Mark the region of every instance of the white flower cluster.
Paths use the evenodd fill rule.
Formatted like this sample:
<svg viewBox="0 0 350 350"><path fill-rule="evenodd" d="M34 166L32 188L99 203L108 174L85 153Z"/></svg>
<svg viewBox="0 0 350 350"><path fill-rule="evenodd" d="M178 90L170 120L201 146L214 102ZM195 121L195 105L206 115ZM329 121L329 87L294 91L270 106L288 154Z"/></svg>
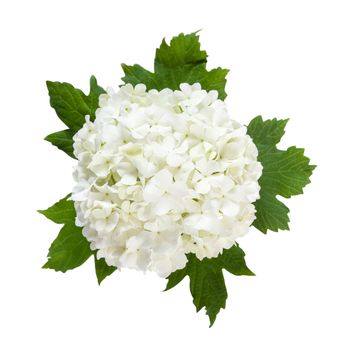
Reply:
<svg viewBox="0 0 350 350"><path fill-rule="evenodd" d="M95 121L91 122L88 118L82 129L74 137L74 153L79 161L73 175L77 183L72 194L77 213L77 225L82 226L84 235L91 243L91 249L97 249L97 258L105 258L107 265L154 271L164 277L187 264L186 253L194 253L199 259L216 257L222 250L235 244L236 238L246 234L255 217L255 209L252 203L260 197L258 181L263 168L257 160L257 149L243 127L229 117L225 103L219 99L216 91L205 92L197 82L193 85L181 84L179 92L166 89L159 91L153 90L146 92L146 88L142 83L134 87L128 84L120 88L118 92L109 89L107 94L101 95Z"/></svg>

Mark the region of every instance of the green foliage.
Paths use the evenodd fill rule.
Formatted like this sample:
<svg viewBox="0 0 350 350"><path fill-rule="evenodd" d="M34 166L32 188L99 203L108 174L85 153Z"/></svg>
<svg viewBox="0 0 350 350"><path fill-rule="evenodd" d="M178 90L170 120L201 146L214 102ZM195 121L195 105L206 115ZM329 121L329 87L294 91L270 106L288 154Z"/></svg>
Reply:
<svg viewBox="0 0 350 350"><path fill-rule="evenodd" d="M68 129L53 133L45 137L45 140L49 142L70 156L70 157L75 158L73 151L73 139L74 133L71 129Z"/></svg>
<svg viewBox="0 0 350 350"><path fill-rule="evenodd" d="M50 246L48 256L48 261L44 264L43 268L53 269L57 271L65 272L68 270L73 269L83 264L92 254L89 243L82 234L82 229L71 223L64 225L57 237Z"/></svg>
<svg viewBox="0 0 350 350"><path fill-rule="evenodd" d="M95 118L95 114L96 110L99 106L99 96L104 93L106 93L104 89L98 85L97 80L95 76L91 76L90 81L90 92L88 96L87 97L87 103L89 107L90 112L89 114L91 118L90 119L92 122Z"/></svg>
<svg viewBox="0 0 350 350"><path fill-rule="evenodd" d="M78 131L85 122L85 116L91 114L91 111L87 103L87 97L81 90L74 88L71 84L63 82L54 82L48 81L46 82L49 93L50 99L50 103L51 107L55 109L57 115L65 125L73 131Z"/></svg>
<svg viewBox="0 0 350 350"><path fill-rule="evenodd" d="M288 218L289 209L280 201L275 197L279 195L286 198L303 193L303 188L310 183L310 177L316 166L309 164L310 160L304 154L304 149L291 147L284 151L277 149L277 145L284 134L284 130L288 120L279 120L275 119L263 121L259 115L250 122L247 132L252 138L258 149L258 160L263 164L263 173L259 181L261 187L260 194L260 199L255 203L256 213L256 219L253 224L256 228L265 233L269 230L276 231L289 229L289 216Z"/></svg>
<svg viewBox="0 0 350 350"><path fill-rule="evenodd" d="M113 273L115 270L116 272L116 267L107 265L107 264L104 258L99 259L98 260L95 252L94 254L95 270L97 279L99 284L107 277Z"/></svg>
<svg viewBox="0 0 350 350"><path fill-rule="evenodd" d="M98 106L99 95L105 92L97 83L96 77L91 76L90 81L90 90L89 95L85 95L82 91L74 87L68 83L54 82L48 81L46 82L50 98L50 104L55 110L57 115L69 129L64 130L50 134L45 139L75 159L73 152L73 135L82 127L85 122L85 116L89 115L92 122L95 118L95 113Z"/></svg>
<svg viewBox="0 0 350 350"><path fill-rule="evenodd" d="M256 210L256 219L252 225L264 233L270 230L288 229L288 208L275 197L279 195L286 198L303 193L303 187L309 183L309 179L315 167L309 164L309 159L304 156L304 150L292 146L285 151L277 149L277 145L283 135L287 120L269 120L263 121L261 117L255 117L248 126L248 131L259 151L258 159L263 164L263 174L259 181L261 187L260 198L255 204ZM178 89L180 84L185 82L191 84L199 82L204 90L218 90L220 100L224 100L226 96L225 90L227 69L218 68L207 71L207 53L201 49L197 32L187 35L181 34L173 38L169 44L164 40L156 51L154 63L154 72L149 71L138 65L122 65L125 76L121 79L126 83L134 85L141 83L145 84L148 90L153 89L161 90L165 88ZM227 295L223 272L225 270L235 275L254 275L246 265L243 251L238 245L226 250L216 258L199 260L194 254L188 254L188 262L184 269L173 272L168 278L166 290L173 288L188 275L190 282L190 289L197 311L205 308L212 325L221 309L225 307ZM82 230L75 225L76 212L72 201L68 200L69 195L47 209L38 211L56 223L64 225L49 249L48 260L43 267L63 272L77 267L84 263L90 256L94 254L95 270L99 284L117 269L107 265L104 259L97 259L96 252L91 251L89 243L82 234ZM45 139L74 158L73 147L73 136L84 124L86 115L90 115L90 120L94 120L100 94L105 92L97 83L96 79L93 75L90 80L90 91L88 96L68 83L47 82L51 105L55 110L57 115L68 128L48 135Z"/></svg>
<svg viewBox="0 0 350 350"><path fill-rule="evenodd" d="M126 83L130 83L133 85L140 83L146 84L147 89L156 89L160 90L165 88L178 89L180 84L185 82L191 84L198 82L201 83L202 88L208 91L216 89L219 93L219 98L223 100L226 96L225 90L227 69L217 68L209 71L206 69L207 57L207 53L200 48L199 36L195 33L186 35L181 34L171 39L170 44L167 44L164 38L156 53L154 64L154 74L137 64L132 66L124 64L122 66L125 76L121 79Z"/></svg>
<svg viewBox="0 0 350 350"><path fill-rule="evenodd" d="M99 285L102 281L102 280L114 272L116 268L108 266L104 259L96 260L96 254L90 248L90 244L82 234L82 228L76 226L75 223L76 214L73 201L69 200L70 194L45 210L39 210L39 212L52 221L58 224L64 224L57 237L50 246L48 254L48 261L44 264L43 268L53 269L57 271L65 272L68 270L73 269L81 265L93 254L95 258L95 271Z"/></svg>
<svg viewBox="0 0 350 350"><path fill-rule="evenodd" d="M67 196L60 200L50 207L44 210L38 210L38 212L42 214L47 218L52 221L58 224L69 224L74 223L76 212L75 213L74 202L70 200L69 199L69 198L71 194L68 194Z"/></svg>
<svg viewBox="0 0 350 350"><path fill-rule="evenodd" d="M222 270L224 269L233 274L238 276L242 275L253 276L253 274L246 265L244 257L245 255L242 249L238 245L226 250L216 258L206 258L201 261L193 254L187 254L188 262L184 269L173 272L168 278L166 290L173 288L185 278L185 276L189 276L190 282L190 289L197 312L205 307L210 320L210 325L212 326L221 308L225 308L227 293L223 274Z"/></svg>

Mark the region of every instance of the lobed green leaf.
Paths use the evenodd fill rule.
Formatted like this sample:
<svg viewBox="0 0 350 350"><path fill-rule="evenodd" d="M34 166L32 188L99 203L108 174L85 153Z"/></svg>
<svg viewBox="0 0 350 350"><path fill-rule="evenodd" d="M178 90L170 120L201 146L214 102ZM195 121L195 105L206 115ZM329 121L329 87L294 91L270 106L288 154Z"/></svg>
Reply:
<svg viewBox="0 0 350 350"><path fill-rule="evenodd" d="M215 321L220 309L225 308L227 293L223 274L222 270L224 269L233 274L239 276L244 275L251 276L255 274L246 266L244 257L245 255L243 251L238 245L234 245L229 249L225 250L216 258L199 260L194 254L187 254L188 262L184 269L178 270L169 275L166 290L173 288L183 280L187 276L189 276L190 282L190 289L197 312L205 307L208 316L210 320L210 327Z"/></svg>
<svg viewBox="0 0 350 350"><path fill-rule="evenodd" d="M137 64L130 66L132 65L121 64L123 65L121 65L125 75L122 79L126 84L129 83L133 85L134 86L141 83L145 84L147 86L148 90L155 89L159 89L157 80L156 79L153 73L145 69L139 65Z"/></svg>
<svg viewBox="0 0 350 350"><path fill-rule="evenodd" d="M47 87L49 92L50 100L50 105L55 109L57 116L61 119L64 124L74 132L78 131L82 126L85 122L85 116L90 115L91 111L89 106L87 97L81 90L74 88L71 84L67 83L55 82L47 81Z"/></svg>
<svg viewBox="0 0 350 350"><path fill-rule="evenodd" d="M196 32L189 35L181 34L171 39L170 44L163 40L160 46L156 51L154 66L154 73L150 72L139 65L131 65L121 64L125 75L122 79L125 83L130 83L134 85L141 83L145 84L148 90L152 89L156 89L160 90L165 88L178 89L181 83L187 83L192 84L197 82L201 83L203 89L208 91L213 90L217 90L219 94L219 98L223 100L226 96L225 90L227 69L217 68L209 71L206 69L207 57L207 53L201 50L200 46L199 37Z"/></svg>
<svg viewBox="0 0 350 350"><path fill-rule="evenodd" d="M310 160L304 154L304 150L295 147L291 147L284 151L277 149L276 145L278 144L284 134L286 125L288 120L279 120L275 119L263 121L260 115L251 121L248 127L247 132L252 138L258 149L258 160L263 164L263 172L259 182L261 188L260 193L260 199L255 203L256 213L256 219L253 224L256 228L265 233L269 230L275 231L282 230L288 230L289 216L288 218L289 209L275 196L279 195L286 198L303 193L303 188L310 183L310 177L316 166L310 164Z"/></svg>
<svg viewBox="0 0 350 350"><path fill-rule="evenodd" d="M82 234L82 228L75 225L76 212L74 206L74 202L69 200L70 194L45 210L39 210L39 212L49 219L58 224L65 224L49 249L48 260L43 267L53 269L57 271L65 272L68 270L76 268L82 264L93 254L95 261L95 270L97 279L99 284L108 276L112 274L116 269L115 267L109 266L106 263L104 259L96 259L96 252L91 251L90 244Z"/></svg>
<svg viewBox="0 0 350 350"><path fill-rule="evenodd" d="M73 151L73 137L76 132L81 129L85 122L85 118L88 114L92 122L95 118L95 114L99 104L99 96L106 91L97 84L97 79L93 76L90 77L90 90L89 95L86 95L80 90L67 83L55 82L47 81L47 86L50 98L50 104L55 110L57 115L69 129L53 133L47 136L45 139L72 157L75 158Z"/></svg>

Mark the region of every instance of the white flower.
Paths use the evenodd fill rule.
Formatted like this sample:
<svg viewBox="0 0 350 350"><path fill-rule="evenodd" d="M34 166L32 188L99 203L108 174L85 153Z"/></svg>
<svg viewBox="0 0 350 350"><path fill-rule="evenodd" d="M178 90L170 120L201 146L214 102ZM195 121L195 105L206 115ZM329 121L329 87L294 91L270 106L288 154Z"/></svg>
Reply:
<svg viewBox="0 0 350 350"><path fill-rule="evenodd" d="M194 253L200 259L214 257L234 245L237 238L247 233L255 217L254 202L260 197L258 180L263 169L257 159L257 149L243 127L229 117L225 103L219 99L216 91L205 92L197 82L193 85L181 84L179 92L166 89L159 92L155 90L147 91L142 83L133 88L129 83L116 92L108 88L108 93L100 96L100 107L96 112L96 118L93 123L87 118L84 126L74 137L74 152L78 160L74 173L76 184L72 195L77 213L77 225L82 226L84 235L91 243L91 249L97 249L97 258L104 258L109 265L157 272L160 276L165 277L175 270L183 268L187 263L186 253Z"/></svg>
<svg viewBox="0 0 350 350"><path fill-rule="evenodd" d="M174 182L172 173L166 169L162 169L152 178L148 182L145 186L143 192L143 196L146 203L150 203L152 206L155 214L159 216L166 214L171 211L176 212L181 212L183 205L183 199L188 193L188 189L186 183L177 181L178 182Z"/></svg>

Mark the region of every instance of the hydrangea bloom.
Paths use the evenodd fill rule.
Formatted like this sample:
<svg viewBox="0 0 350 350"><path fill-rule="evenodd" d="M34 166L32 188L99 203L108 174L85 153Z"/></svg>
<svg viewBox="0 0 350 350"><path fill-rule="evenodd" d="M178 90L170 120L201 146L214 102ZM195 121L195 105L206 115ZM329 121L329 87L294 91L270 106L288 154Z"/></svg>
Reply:
<svg viewBox="0 0 350 350"><path fill-rule="evenodd" d="M164 277L187 264L186 253L194 253L199 259L216 257L224 248L230 248L238 237L246 234L255 217L254 202L260 197L258 180L263 168L257 160L257 149L243 127L229 117L225 103L219 99L216 91L206 92L198 83L193 85L181 84L179 92L166 89L159 91L153 90L146 92L146 87L141 84L134 87L129 84L120 88L118 92L109 89L107 94L101 95L95 121L91 122L88 117L84 126L74 137L74 152L79 162L73 175L77 183L72 194L77 214L77 225L82 226L84 235L91 243L91 249L97 249L97 258L104 258L108 265L154 271Z"/></svg>

